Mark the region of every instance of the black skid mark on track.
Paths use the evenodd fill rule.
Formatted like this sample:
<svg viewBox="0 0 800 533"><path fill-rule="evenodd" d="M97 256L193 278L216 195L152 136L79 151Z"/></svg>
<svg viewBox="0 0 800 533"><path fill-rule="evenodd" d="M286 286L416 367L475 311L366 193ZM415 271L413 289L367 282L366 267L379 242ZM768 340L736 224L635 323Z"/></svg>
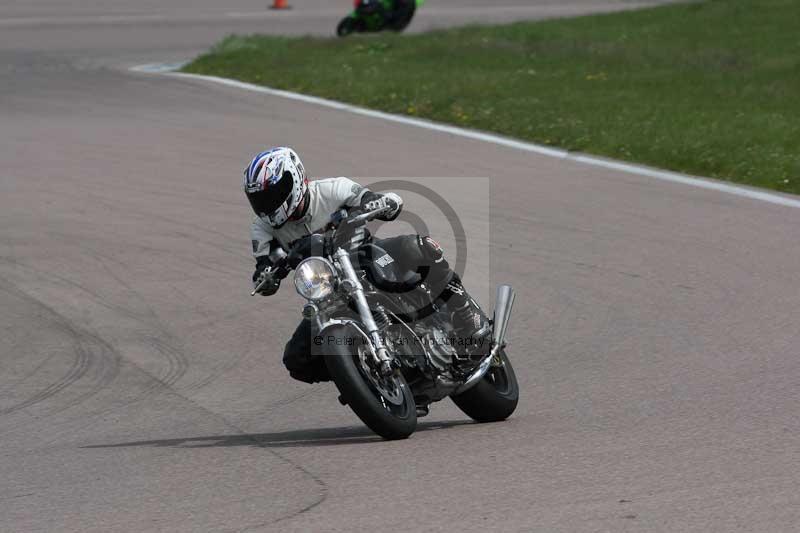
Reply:
<svg viewBox="0 0 800 533"><path fill-rule="evenodd" d="M299 400L316 396L322 393L332 394L329 389L320 387L315 387L303 392L282 399L268 405L262 412L267 413L287 406Z"/></svg>
<svg viewBox="0 0 800 533"><path fill-rule="evenodd" d="M108 275L138 299L144 306L147 311L147 315L151 320L147 324L141 317L137 317L138 321L153 328L161 336L148 335L142 338L143 342L164 356L167 363L167 368L165 374L155 376L162 386L170 387L186 374L189 368L189 363L184 350L181 346L183 342L173 336L163 324L157 313L153 308L124 277L119 275L115 269L110 267L107 263L112 263L122 268L127 267L124 263L102 254L83 244L80 249L87 255L93 258L101 265ZM238 363L238 359L231 361L226 359L223 363L214 368L211 375L199 381L202 385L198 386L191 384L186 387L179 387L183 390L192 390L211 382ZM160 385L157 384L147 390L147 393Z"/></svg>
<svg viewBox="0 0 800 533"><path fill-rule="evenodd" d="M213 366L207 375L187 384L182 385L180 389L185 392L189 392L198 390L212 383L228 372L235 368L244 361L248 359L254 354L258 358L260 353L262 357L270 357L270 350L266 349L260 351L256 348L243 351L232 356L229 354L220 354L220 358L221 362ZM297 397L306 397L315 391L307 391ZM231 315L239 315L244 312L238 312ZM272 410L271 404L265 410ZM277 357L279 360L280 354L278 351ZM291 403L293 399L286 403Z"/></svg>
<svg viewBox="0 0 800 533"><path fill-rule="evenodd" d="M176 383L188 370L189 365L180 340L175 338L163 325L156 312L120 272L129 266L103 253L84 241L80 240L74 244L85 256L93 258L117 284L126 289L143 305L147 312L144 316L131 310L130 306L122 306L114 304L97 292L72 280L56 275L29 269L42 276L46 275L75 287L91 296L100 305L143 324L157 332L163 338L157 339L155 335L148 335L144 342L163 355L168 366L166 373L157 377L162 379L163 385L170 386ZM191 383L181 386L181 390L196 390L206 386L237 366L244 357L244 353L231 358L227 353L220 363L211 368L209 374L198 378ZM199 239L197 235L190 236L188 233L172 232L186 238L192 238L198 242L220 251L229 256L232 252L229 246L223 246L211 241ZM179 225L195 227L159 214L156 219L168 221L174 226ZM200 265L206 269L217 274L229 276L230 272L214 268L209 265ZM75 240L73 235L60 233L66 243ZM164 250L142 248L146 251L164 252ZM155 385L144 392L150 392L159 385ZM212 231L208 233L224 236L224 234ZM109 263L114 264L117 268L110 267ZM177 288L172 289L180 292Z"/></svg>
<svg viewBox="0 0 800 533"><path fill-rule="evenodd" d="M207 374L196 379L190 383L182 384L180 388L184 393L198 390L212 383L229 371L235 368L254 351L247 351L238 353L234 355L228 353L220 354L219 358L220 362L212 366ZM203 331L208 327L242 316L250 312L247 310L238 310L221 317L212 317L198 309L198 311L207 320L190 328L185 333L192 334L197 331ZM188 298L186 294L177 287L173 286L171 288L183 297Z"/></svg>
<svg viewBox="0 0 800 533"><path fill-rule="evenodd" d="M9 263L16 267L27 270L38 276L44 280L59 282L74 288L91 296L94 302L110 311L118 313L123 316L134 320L141 321L142 317L134 312L128 307L114 304L110 302L102 295L78 282L56 273L38 269L29 265L9 260L5 257L0 257L0 261L4 261ZM41 303L38 299L37 302Z"/></svg>
<svg viewBox="0 0 800 533"><path fill-rule="evenodd" d="M319 497L310 504L302 508L283 517L259 524L237 529L237 531L249 531L269 526L296 518L301 515L308 512L321 505L327 499L329 491L326 483L319 477L309 470L299 465L272 449L266 448L256 441L254 441L257 445L309 478L316 484L320 491Z"/></svg>
<svg viewBox="0 0 800 533"><path fill-rule="evenodd" d="M150 335L143 336L142 341L149 347L153 349L163 356L166 363L166 371L162 374L154 376L156 383L142 392L142 396L162 386L169 387L176 383L188 371L189 363L182 350L176 346L180 341L170 342L164 339L173 339L173 335L165 328L157 314L150 304L145 300L125 278L107 265L107 260L124 268L125 264L98 253L94 249L82 244L79 249L86 255L93 258L108 274L114 281L127 290L141 302L145 309L146 313L136 313L128 307L112 304L108 299L94 291L74 281L62 276L55 276L59 280L89 294L100 305L155 330L161 337Z"/></svg>
<svg viewBox="0 0 800 533"><path fill-rule="evenodd" d="M243 248L238 245L220 244L218 240L227 243L231 242L230 235L207 227L199 228L195 222L188 222L182 219L170 217L158 212L150 212L138 215L147 222L158 221L166 223L170 230L170 234L208 247L214 250L222 252L223 256L232 257L239 257L252 262L252 257L248 252L248 247ZM120 206L111 203L103 197L91 195L94 203L107 207L110 212L115 212ZM131 243L129 246L135 246L145 252L169 253L174 255L174 250L164 250ZM238 271L234 272L216 269L207 264L200 263L196 265L210 271L228 276L232 274L238 275ZM185 257L189 262L196 261L196 255ZM204 235L217 237L217 240L204 238ZM175 228L185 228L187 231L179 231ZM65 236L72 238L69 234Z"/></svg>
<svg viewBox="0 0 800 533"><path fill-rule="evenodd" d="M58 324L74 338L82 340L83 344L77 341L76 360L66 375L33 398L25 401L23 406L12 406L11 412L39 403L62 390L78 379L88 371L82 358L88 357L93 360L89 367L101 366L94 374L102 376L99 382L88 391L80 395L76 400L80 402L95 394L112 382L118 373L122 356L114 347L99 337L74 326L62 315L36 298L16 289L9 292L32 302L59 319ZM181 351L165 341L151 336L145 342L165 357L167 364L166 372L160 376L148 375L152 380L152 385L141 390L137 396L121 404L109 409L104 409L94 415L107 414L147 398L150 393L161 388L170 388L187 370L189 364ZM86 293L99 305L134 321L156 329L162 335L171 336L162 326L154 310L145 302L146 314L137 313L126 307L116 305L100 294L79 283L60 275L42 271L10 258L4 257L0 259L15 266L29 271L44 279L55 280ZM100 264L113 273L95 252L81 245L82 252L95 258ZM53 414L61 412L77 404L74 402L63 402ZM113 278L137 296L139 295L119 276L113 274ZM98 358L93 355L101 350L106 356ZM96 349L86 350L87 343ZM156 324L147 324L151 318ZM77 367L79 375L75 377ZM9 430L15 427L5 427Z"/></svg>
<svg viewBox="0 0 800 533"><path fill-rule="evenodd" d="M251 445L261 448L304 476L310 479L317 487L320 492L318 497L310 504L298 510L273 520L236 529L230 531L249 531L265 527L292 519L319 506L328 498L329 488L322 478L304 467L298 464L272 448L270 439L260 435L250 434L230 421L222 415L203 406L173 388L168 390L164 393L180 398L206 412L213 418L215 418L234 431L237 435L233 437L237 442L247 442ZM178 439L174 441L152 441L106 445L97 445L83 446L82 449L89 449L123 447L135 445L139 446L146 445L158 445L165 442L169 445L185 442L192 439ZM300 398L312 394L317 391L310 391L283 401L281 405L285 405ZM144 369L132 363L139 371L153 379L157 379ZM371 436L370 441L381 440L377 437ZM369 431L364 428L358 428L360 432ZM209 440L208 436L195 440Z"/></svg>
<svg viewBox="0 0 800 533"><path fill-rule="evenodd" d="M147 336L140 338L146 345L156 351L163 356L167 364L163 374L155 375L152 377L158 382L156 386L171 387L187 372L189 365L186 357L182 350L169 343L163 337Z"/></svg>
<svg viewBox="0 0 800 533"><path fill-rule="evenodd" d="M59 404L59 408L48 412L49 416L55 415L82 403L98 393L110 385L118 375L120 367L121 356L111 345L99 337L83 330L74 329L80 335L79 339L80 349L89 355L91 363L84 375L92 375L92 386L87 390L63 403Z"/></svg>
<svg viewBox="0 0 800 533"><path fill-rule="evenodd" d="M7 280L5 284L0 285L0 289L15 297L29 302L43 310L48 314L56 327L71 337L74 343L74 358L66 373L58 379L30 397L9 407L0 410L0 416L14 413L40 403L63 391L92 371L93 378L90 387L80 394L59 403L58 409L47 414L51 415L58 413L81 403L99 392L110 384L118 374L120 357L106 342L88 332L75 327L61 314L37 299L18 289L9 287ZM25 378L30 378L55 356L50 356Z"/></svg>
<svg viewBox="0 0 800 533"><path fill-rule="evenodd" d="M57 380L38 392L32 396L7 408L0 409L0 416L8 415L20 410L27 408L42 402L55 395L82 377L88 370L91 364L89 354L81 348L79 341L74 351L75 357L71 365L65 374Z"/></svg>
<svg viewBox="0 0 800 533"><path fill-rule="evenodd" d="M55 356L55 354L51 354L39 363L31 370L21 377L16 380L12 383L7 384L4 388L0 389L0 394L10 390L13 390L20 385L32 377L36 374L43 368L47 366Z"/></svg>
<svg viewBox="0 0 800 533"><path fill-rule="evenodd" d="M163 389L165 394L176 396L194 405L218 419L233 430L244 436L246 432L229 421L221 415L212 411L181 394L172 385L185 372L186 364L181 358L181 351L160 339L150 338L151 345L166 355L171 362L165 375L155 376L132 361L126 360L128 364L154 381L153 389ZM90 392L82 394L77 401L82 401L108 385L118 373L121 355L103 340L74 326L64 317L42 302L16 288L5 287L0 283L0 289L16 294L40 306L63 322L63 326L78 338L90 339L107 348L110 355L110 370L103 373L105 383L97 383ZM272 521L246 527L239 530L252 530L294 518L319 506L328 498L328 486L319 476L255 439L249 437L256 446L263 448L272 455L313 482L319 490L319 495L310 505ZM97 356L82 345L69 372L55 383L47 387L45 394L37 394L33 403L26 401L27 406L40 402L56 394L84 375L92 365ZM111 305L98 295L70 280L63 277L62 282L79 288L92 295L104 306L124 314L141 322L141 318L128 310ZM278 402L273 408L285 405L316 392L310 391ZM139 397L104 411L111 412L145 398L145 391ZM60 405L60 411L76 404L72 402L69 406ZM14 261L13 261L16 266L24 266ZM149 308L154 318L155 313Z"/></svg>

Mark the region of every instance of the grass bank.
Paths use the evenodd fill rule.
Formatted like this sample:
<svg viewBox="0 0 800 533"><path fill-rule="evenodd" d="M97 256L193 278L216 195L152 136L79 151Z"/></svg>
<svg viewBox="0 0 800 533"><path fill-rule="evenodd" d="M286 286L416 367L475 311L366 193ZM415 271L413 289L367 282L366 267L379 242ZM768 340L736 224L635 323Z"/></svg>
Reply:
<svg viewBox="0 0 800 533"><path fill-rule="evenodd" d="M486 130L550 145L788 192L800 193L800 6L796 0L727 0L661 7L625 13L487 27L474 26L417 35L383 35L340 39L230 36L183 69L188 72L221 76L329 98L372 108Z"/></svg>

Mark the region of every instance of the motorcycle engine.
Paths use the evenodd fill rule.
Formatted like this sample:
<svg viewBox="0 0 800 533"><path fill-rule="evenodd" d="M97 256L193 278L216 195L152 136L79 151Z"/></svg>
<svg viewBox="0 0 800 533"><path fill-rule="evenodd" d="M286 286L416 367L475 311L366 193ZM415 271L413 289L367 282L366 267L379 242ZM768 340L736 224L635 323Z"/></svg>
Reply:
<svg viewBox="0 0 800 533"><path fill-rule="evenodd" d="M430 362L441 372L445 372L449 370L457 353L452 343L445 332L437 326L426 330L420 337L429 354Z"/></svg>
<svg viewBox="0 0 800 533"><path fill-rule="evenodd" d="M453 361L457 351L451 339L447 337L446 329L431 321L411 325L414 334L400 326L393 325L386 329L387 341L405 366L422 372L424 379L418 379L413 386L415 397L426 404L440 400L448 396L459 384L453 377Z"/></svg>
<svg viewBox="0 0 800 533"><path fill-rule="evenodd" d="M422 370L428 368L436 374L450 372L457 351L443 329L436 326L418 324L413 328L422 344L411 336L408 331L399 326L393 325L388 327L385 334L387 342L391 345L393 350L408 367L416 367Z"/></svg>

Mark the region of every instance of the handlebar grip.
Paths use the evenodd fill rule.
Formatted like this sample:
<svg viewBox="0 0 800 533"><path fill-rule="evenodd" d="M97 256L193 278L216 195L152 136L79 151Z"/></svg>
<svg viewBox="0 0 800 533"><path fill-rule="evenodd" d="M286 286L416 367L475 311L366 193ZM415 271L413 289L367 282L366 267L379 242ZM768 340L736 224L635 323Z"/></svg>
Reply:
<svg viewBox="0 0 800 533"><path fill-rule="evenodd" d="M261 278L259 282L251 293L251 296L255 296L261 289L269 283L274 281L273 273L278 269L271 267L269 267L263 271L260 277Z"/></svg>

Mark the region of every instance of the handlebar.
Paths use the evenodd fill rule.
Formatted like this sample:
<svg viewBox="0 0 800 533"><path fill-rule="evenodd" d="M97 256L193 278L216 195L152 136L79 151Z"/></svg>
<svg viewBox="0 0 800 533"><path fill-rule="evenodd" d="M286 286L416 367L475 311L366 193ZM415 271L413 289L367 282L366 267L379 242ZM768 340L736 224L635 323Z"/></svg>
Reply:
<svg viewBox="0 0 800 533"><path fill-rule="evenodd" d="M343 225L357 225L371 220L389 209L388 207L384 207L350 217L343 218L330 229L338 230ZM251 293L251 296L255 296L263 287L269 283L274 281L274 274L280 269L286 266L282 264L280 265L274 265L269 267L262 272L259 282Z"/></svg>
<svg viewBox="0 0 800 533"><path fill-rule="evenodd" d="M389 207L384 207L358 215L352 218L346 219L344 220L348 223L354 224L362 222L369 221L373 219L384 212L390 209Z"/></svg>
<svg viewBox="0 0 800 533"><path fill-rule="evenodd" d="M260 277L261 281L259 282L251 293L251 296L255 296L259 291L261 289L270 282L273 281L272 273L278 269L273 267L269 267L263 271Z"/></svg>

